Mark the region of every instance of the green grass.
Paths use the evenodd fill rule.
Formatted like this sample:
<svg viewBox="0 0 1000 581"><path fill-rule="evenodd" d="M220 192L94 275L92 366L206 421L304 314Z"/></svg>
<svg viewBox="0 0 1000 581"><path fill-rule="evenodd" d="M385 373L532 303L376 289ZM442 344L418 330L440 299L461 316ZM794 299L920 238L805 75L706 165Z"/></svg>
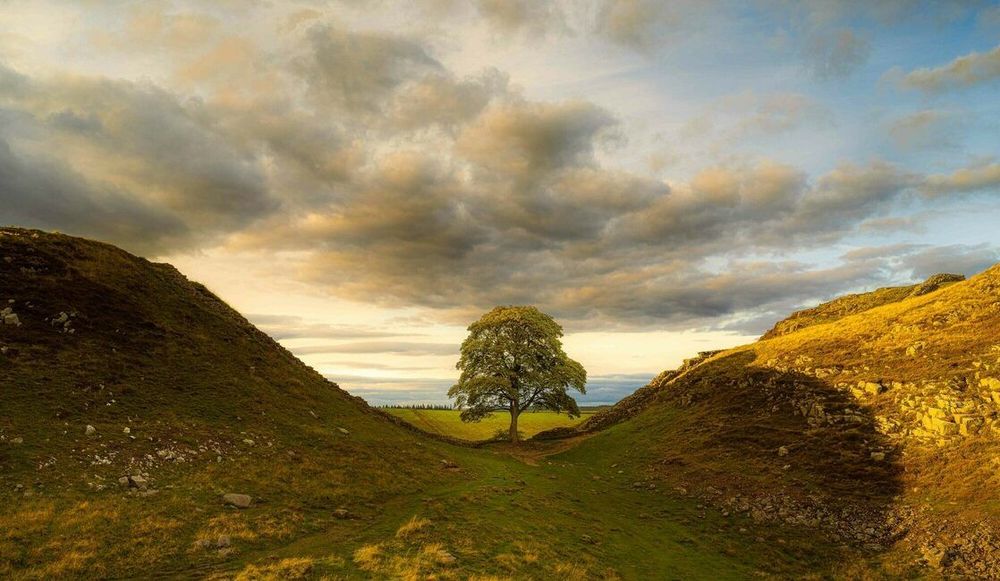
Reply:
<svg viewBox="0 0 1000 581"><path fill-rule="evenodd" d="M498 432L506 434L509 428L510 415L505 413L497 413L479 422L461 422L459 410L407 409L392 408L384 410L427 432L475 441L489 439L495 436ZM537 411L525 412L519 417L518 428L523 437L528 438L540 432L558 427L575 426L590 417L595 412L581 410L581 417L571 418L566 415L547 411Z"/></svg>

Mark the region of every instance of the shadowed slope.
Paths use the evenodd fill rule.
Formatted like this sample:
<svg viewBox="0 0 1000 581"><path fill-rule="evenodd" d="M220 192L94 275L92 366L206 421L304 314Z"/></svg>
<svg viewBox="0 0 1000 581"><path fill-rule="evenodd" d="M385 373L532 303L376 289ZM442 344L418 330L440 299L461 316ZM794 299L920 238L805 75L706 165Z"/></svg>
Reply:
<svg viewBox="0 0 1000 581"><path fill-rule="evenodd" d="M447 481L456 477L440 469L441 455L430 440L395 424L311 370L199 284L192 283L168 265L154 264L108 245L60 235L6 228L0 231L0 295L8 324L0 324L0 494L7 497L0 515L0 577L22 567L47 575L69 575L86 570L99 577L133 571L137 554L149 568L165 567L184 554L191 565L221 560L217 550L192 549L200 540L226 536L233 544L247 547L307 532L334 520L332 509L343 505L359 516L378 511L374 502L417 489L424 483ZM222 493L248 493L258 508L243 514L222 506ZM140 522L152 545L136 545L131 538ZM60 551L38 551L47 544L60 545Z"/></svg>

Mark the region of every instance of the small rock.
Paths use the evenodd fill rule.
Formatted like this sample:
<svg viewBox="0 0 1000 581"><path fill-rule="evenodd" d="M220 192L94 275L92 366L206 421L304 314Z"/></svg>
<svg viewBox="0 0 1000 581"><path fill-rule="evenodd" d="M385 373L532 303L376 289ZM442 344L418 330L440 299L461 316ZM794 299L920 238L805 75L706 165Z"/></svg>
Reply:
<svg viewBox="0 0 1000 581"><path fill-rule="evenodd" d="M342 427L338 427L337 430L341 433L346 435L350 434L349 430L346 429Z"/></svg>
<svg viewBox="0 0 1000 581"><path fill-rule="evenodd" d="M129 477L131 485L138 489L142 491L146 490L148 486L148 482L147 479L140 475L133 475Z"/></svg>
<svg viewBox="0 0 1000 581"><path fill-rule="evenodd" d="M124 488L128 488L130 485L130 480L128 476L123 476L118 479L118 482L120 486Z"/></svg>
<svg viewBox="0 0 1000 581"><path fill-rule="evenodd" d="M441 462L442 467L448 469L454 469L458 468L458 465L452 461L447 459L442 459Z"/></svg>
<svg viewBox="0 0 1000 581"><path fill-rule="evenodd" d="M357 518L356 516L346 509L342 508L339 508L333 511L333 516L340 520L348 520Z"/></svg>
<svg viewBox="0 0 1000 581"><path fill-rule="evenodd" d="M10 443L13 445L19 445L23 444L24 441L22 437L16 437L10 439Z"/></svg>
<svg viewBox="0 0 1000 581"><path fill-rule="evenodd" d="M123 433L126 434L130 434L130 428L126 426L125 428L124 426Z"/></svg>
<svg viewBox="0 0 1000 581"><path fill-rule="evenodd" d="M91 425L87 425L85 429L85 435L89 436L93 436L96 435L97 431L95 427Z"/></svg>
<svg viewBox="0 0 1000 581"><path fill-rule="evenodd" d="M788 454L788 449L786 446L783 446L779 447L777 452L779 457L787 456Z"/></svg>
<svg viewBox="0 0 1000 581"><path fill-rule="evenodd" d="M216 548L223 548L231 546L231 539L229 535L220 535L216 542Z"/></svg>
<svg viewBox="0 0 1000 581"><path fill-rule="evenodd" d="M224 503L231 505L237 508L249 508L252 502L252 498L248 495L244 494L228 493L222 496Z"/></svg>
<svg viewBox="0 0 1000 581"><path fill-rule="evenodd" d="M872 452L870 455L871 459L875 461L884 461L886 456L884 452Z"/></svg>
<svg viewBox="0 0 1000 581"><path fill-rule="evenodd" d="M585 534L580 537L581 541L587 544L596 544L596 541L590 536Z"/></svg>

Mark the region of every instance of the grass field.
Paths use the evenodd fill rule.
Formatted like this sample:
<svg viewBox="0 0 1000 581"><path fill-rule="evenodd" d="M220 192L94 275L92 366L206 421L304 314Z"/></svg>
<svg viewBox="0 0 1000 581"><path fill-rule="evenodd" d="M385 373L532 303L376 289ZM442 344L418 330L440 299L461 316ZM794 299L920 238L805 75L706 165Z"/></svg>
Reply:
<svg viewBox="0 0 1000 581"><path fill-rule="evenodd" d="M479 422L473 423L461 422L459 410L408 409L390 408L387 411L425 431L473 441L490 439L499 432L507 433L510 419L507 413L497 413ZM547 411L525 412L520 416L518 424L519 430L525 439L538 433L555 427L572 426L585 420L595 412L581 409L581 418L570 418L566 415Z"/></svg>

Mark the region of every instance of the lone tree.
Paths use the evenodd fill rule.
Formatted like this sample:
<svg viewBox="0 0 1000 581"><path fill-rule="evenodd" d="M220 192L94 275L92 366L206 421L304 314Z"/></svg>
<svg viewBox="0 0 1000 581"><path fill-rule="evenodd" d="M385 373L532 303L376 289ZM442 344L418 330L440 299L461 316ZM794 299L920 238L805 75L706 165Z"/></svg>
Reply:
<svg viewBox="0 0 1000 581"><path fill-rule="evenodd" d="M477 422L497 411L508 411L510 415L510 440L516 443L518 439L518 416L531 407L567 413L572 418L580 415L576 401L567 392L570 387L585 394L586 372L581 364L569 358L563 350L561 340L563 329L553 318L532 306L497 306L468 327L470 334L461 345L461 356L455 367L461 371L460 379L447 393L462 410L461 419L466 422Z"/></svg>

